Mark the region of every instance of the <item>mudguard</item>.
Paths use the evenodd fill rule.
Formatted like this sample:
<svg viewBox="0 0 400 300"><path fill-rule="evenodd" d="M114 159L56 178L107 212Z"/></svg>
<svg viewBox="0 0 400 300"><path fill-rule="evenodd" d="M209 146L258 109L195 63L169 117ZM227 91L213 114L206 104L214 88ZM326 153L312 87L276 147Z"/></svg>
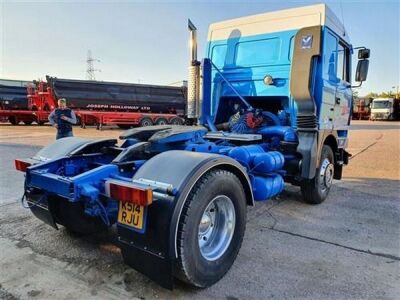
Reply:
<svg viewBox="0 0 400 300"><path fill-rule="evenodd" d="M178 256L177 245L177 237L178 225L183 206L191 190L200 177L208 171L215 168L226 169L236 174L241 181L248 197L247 204L254 205L250 181L244 168L237 162L229 157L213 154L173 150L161 153L148 161L138 170L133 179L146 179L171 184L177 193L173 200L157 200L147 207L147 220L146 229L144 234L132 230L121 224L117 224L118 236L124 261L133 268L141 272L165 288L172 289L174 281L174 263Z"/></svg>
<svg viewBox="0 0 400 300"><path fill-rule="evenodd" d="M61 139L57 140L50 144L44 147L33 156L33 159L40 161L47 161L67 156L71 152L92 140L76 137L68 137Z"/></svg>
<svg viewBox="0 0 400 300"><path fill-rule="evenodd" d="M91 153L98 152L104 147L113 146L118 143L116 139L102 139L94 140L77 137L67 137L56 141L41 149L32 159L39 161L47 161L61 158L66 156L79 155L85 153Z"/></svg>

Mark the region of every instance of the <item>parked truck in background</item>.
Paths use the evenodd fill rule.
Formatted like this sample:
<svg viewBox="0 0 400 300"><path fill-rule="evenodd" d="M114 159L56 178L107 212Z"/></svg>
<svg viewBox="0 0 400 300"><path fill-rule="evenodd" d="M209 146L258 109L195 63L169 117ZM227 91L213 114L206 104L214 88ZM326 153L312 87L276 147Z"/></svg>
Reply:
<svg viewBox="0 0 400 300"><path fill-rule="evenodd" d="M26 90L26 86L32 83L28 81L14 80L0 79L0 112L6 110L9 111L13 110L14 111L22 111L28 109L28 100ZM4 122L13 121L8 115L3 115L0 113L0 122Z"/></svg>
<svg viewBox="0 0 400 300"><path fill-rule="evenodd" d="M5 85L0 84L0 109L2 110L6 110L10 109L15 110L23 110L28 108L28 101L26 91L26 87Z"/></svg>
<svg viewBox="0 0 400 300"><path fill-rule="evenodd" d="M16 168L26 172L24 197L33 214L56 229L60 224L75 232L90 233L106 229L116 223L119 244L124 262L167 288L172 288L175 277L196 287L208 287L223 277L235 261L243 240L246 224L246 206L253 206L255 201L265 201L278 194L284 189L284 182L300 186L304 201L311 204L321 203L327 198L334 179L341 179L343 166L347 164L349 155L346 150L352 103L351 74L351 58L354 50L344 26L324 4L320 4L229 20L209 25L205 59L197 61L196 27L189 21L191 53L189 75L187 116L196 126L151 126L127 130L121 134L121 145L115 139L87 140L75 137L61 139L44 148L32 158L15 160ZM355 82L366 81L370 52L363 47L359 51ZM267 257L269 249L259 249Z"/></svg>
<svg viewBox="0 0 400 300"><path fill-rule="evenodd" d="M372 102L371 107L370 120L399 120L400 118L400 99L390 98L375 98Z"/></svg>
<svg viewBox="0 0 400 300"><path fill-rule="evenodd" d="M366 120L370 119L371 108L372 98L356 98L353 100L352 119L355 120Z"/></svg>

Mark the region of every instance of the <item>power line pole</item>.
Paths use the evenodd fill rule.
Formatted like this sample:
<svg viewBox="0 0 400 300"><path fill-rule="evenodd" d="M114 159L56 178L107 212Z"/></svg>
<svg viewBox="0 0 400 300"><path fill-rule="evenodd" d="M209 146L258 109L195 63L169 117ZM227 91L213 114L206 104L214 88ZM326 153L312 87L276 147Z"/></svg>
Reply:
<svg viewBox="0 0 400 300"><path fill-rule="evenodd" d="M99 69L95 69L94 66L94 62L100 62L100 60L93 58L92 55L91 50L88 50L86 63L87 61L87 67L86 76L88 80L96 80L95 77L95 73L96 71L101 72L101 70Z"/></svg>

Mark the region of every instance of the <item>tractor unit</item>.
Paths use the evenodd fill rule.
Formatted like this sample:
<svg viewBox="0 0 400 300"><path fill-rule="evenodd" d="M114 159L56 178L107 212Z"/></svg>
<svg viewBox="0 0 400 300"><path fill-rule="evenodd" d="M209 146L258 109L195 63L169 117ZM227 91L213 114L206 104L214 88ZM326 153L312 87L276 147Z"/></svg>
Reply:
<svg viewBox="0 0 400 300"><path fill-rule="evenodd" d="M165 125L136 128L122 132L119 143L116 139L89 140L75 137L61 139L42 149L33 158L16 160L16 169L26 172L23 202L36 217L55 228L61 225L73 232L88 234L104 230L116 223L119 245L125 263L146 275L164 287L172 289L175 277L196 287L208 287L222 278L232 265L240 249L245 231L247 206L253 206L256 201L266 201L283 191L285 182L300 186L304 201L311 204L319 204L327 198L333 179L341 179L343 166L348 163L347 145L352 103L351 58L354 49L342 24L324 4L320 4L228 20L210 25L205 58L197 61L196 27L189 21L191 56L190 60L187 108L187 117L192 125L181 126ZM368 69L369 48L359 47L356 82L365 81Z"/></svg>

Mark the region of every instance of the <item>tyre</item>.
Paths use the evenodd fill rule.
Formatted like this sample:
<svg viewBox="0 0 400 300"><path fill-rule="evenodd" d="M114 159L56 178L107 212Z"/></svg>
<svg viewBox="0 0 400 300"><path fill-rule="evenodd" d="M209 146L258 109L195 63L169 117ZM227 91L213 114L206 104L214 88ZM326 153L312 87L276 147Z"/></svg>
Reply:
<svg viewBox="0 0 400 300"><path fill-rule="evenodd" d="M183 125L184 123L185 122L181 119L183 118L175 117L171 119L169 123L172 125Z"/></svg>
<svg viewBox="0 0 400 300"><path fill-rule="evenodd" d="M331 147L327 145L323 145L322 152L321 150L320 165L316 171L316 175L313 179L305 180L301 183L301 190L303 197L304 201L311 204L319 204L323 202L327 197L329 193L332 184L334 173L334 155Z"/></svg>
<svg viewBox="0 0 400 300"><path fill-rule="evenodd" d="M26 125L31 125L33 121L24 121L22 122Z"/></svg>
<svg viewBox="0 0 400 300"><path fill-rule="evenodd" d="M168 124L168 120L166 118L160 117L161 118L157 118L155 122L155 125L166 125Z"/></svg>
<svg viewBox="0 0 400 300"><path fill-rule="evenodd" d="M17 125L19 122L16 117L12 116L11 115L8 119L11 124L13 125Z"/></svg>
<svg viewBox="0 0 400 300"><path fill-rule="evenodd" d="M140 127L152 126L153 124L153 122L151 118L145 117L141 119L139 123Z"/></svg>
<svg viewBox="0 0 400 300"><path fill-rule="evenodd" d="M175 272L177 278L191 285L203 288L210 286L222 278L230 268L235 260L241 246L246 226L246 201L244 189L239 179L233 173L223 170L214 170L205 174L195 185L189 195L183 208L178 227L178 261Z"/></svg>

